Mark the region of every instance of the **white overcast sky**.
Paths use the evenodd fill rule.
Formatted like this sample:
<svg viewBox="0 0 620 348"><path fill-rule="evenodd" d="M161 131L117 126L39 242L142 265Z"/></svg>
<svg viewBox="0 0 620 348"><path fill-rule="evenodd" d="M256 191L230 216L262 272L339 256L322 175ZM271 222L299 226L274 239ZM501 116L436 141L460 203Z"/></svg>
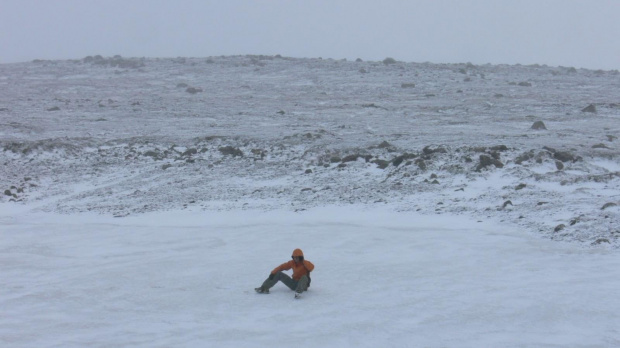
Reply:
<svg viewBox="0 0 620 348"><path fill-rule="evenodd" d="M541 64L599 69L620 69L620 0L298 0L0 0L0 63L27 61L35 59L75 59L98 54L109 56L119 54L126 57L198 57L246 54L258 54L343 59L381 60L387 57L410 62L497 64Z"/></svg>

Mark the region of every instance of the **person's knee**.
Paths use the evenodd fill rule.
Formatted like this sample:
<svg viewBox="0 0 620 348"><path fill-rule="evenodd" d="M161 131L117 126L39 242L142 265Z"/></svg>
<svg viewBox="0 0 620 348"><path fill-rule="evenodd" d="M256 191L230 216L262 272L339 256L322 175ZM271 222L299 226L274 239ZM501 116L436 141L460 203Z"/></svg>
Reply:
<svg viewBox="0 0 620 348"><path fill-rule="evenodd" d="M298 288L303 288L303 290L307 289L309 285L309 278L307 275L303 275L298 282Z"/></svg>

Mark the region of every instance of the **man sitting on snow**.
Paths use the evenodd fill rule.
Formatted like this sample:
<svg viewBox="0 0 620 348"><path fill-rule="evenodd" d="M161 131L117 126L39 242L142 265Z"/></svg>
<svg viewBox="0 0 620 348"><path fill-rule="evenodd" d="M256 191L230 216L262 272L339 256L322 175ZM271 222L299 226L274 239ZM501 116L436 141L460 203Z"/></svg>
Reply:
<svg viewBox="0 0 620 348"><path fill-rule="evenodd" d="M314 265L310 261L304 260L302 249L294 249L292 256L292 260L282 264L271 271L270 275L263 283L261 287L255 289L258 293L267 294L269 293L269 289L275 285L279 280L291 289L295 291L295 298L299 298L302 292L307 290L310 285L311 280L310 276L310 272L314 269ZM292 278L282 271L293 269L293 273Z"/></svg>

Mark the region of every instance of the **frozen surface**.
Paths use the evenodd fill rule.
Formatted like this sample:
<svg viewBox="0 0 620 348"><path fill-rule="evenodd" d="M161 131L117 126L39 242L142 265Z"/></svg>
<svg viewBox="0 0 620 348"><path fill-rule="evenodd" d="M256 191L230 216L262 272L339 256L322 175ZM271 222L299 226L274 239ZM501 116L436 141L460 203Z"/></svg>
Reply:
<svg viewBox="0 0 620 348"><path fill-rule="evenodd" d="M441 219L379 209L325 207L299 213L287 211L190 213L186 212L153 213L121 219L84 214L68 216L25 213L2 217L0 257L3 289L0 295L0 342L3 347L98 347L121 346L152 347L238 347L242 346L303 347L401 347L405 346L436 347L614 347L620 345L620 302L617 297L620 275L620 259L614 250L590 250L546 240L507 226L476 222L462 217L445 216ZM301 300L294 300L292 291L278 283L267 296L253 293L271 269L288 259L291 251L299 246L316 266L311 287Z"/></svg>

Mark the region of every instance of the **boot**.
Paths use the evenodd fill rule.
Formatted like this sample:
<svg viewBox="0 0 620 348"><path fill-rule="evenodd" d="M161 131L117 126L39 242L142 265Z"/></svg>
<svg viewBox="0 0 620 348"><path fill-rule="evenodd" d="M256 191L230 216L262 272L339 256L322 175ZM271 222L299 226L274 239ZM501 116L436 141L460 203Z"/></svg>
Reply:
<svg viewBox="0 0 620 348"><path fill-rule="evenodd" d="M258 293L265 294L269 294L269 289L262 286L254 289Z"/></svg>

